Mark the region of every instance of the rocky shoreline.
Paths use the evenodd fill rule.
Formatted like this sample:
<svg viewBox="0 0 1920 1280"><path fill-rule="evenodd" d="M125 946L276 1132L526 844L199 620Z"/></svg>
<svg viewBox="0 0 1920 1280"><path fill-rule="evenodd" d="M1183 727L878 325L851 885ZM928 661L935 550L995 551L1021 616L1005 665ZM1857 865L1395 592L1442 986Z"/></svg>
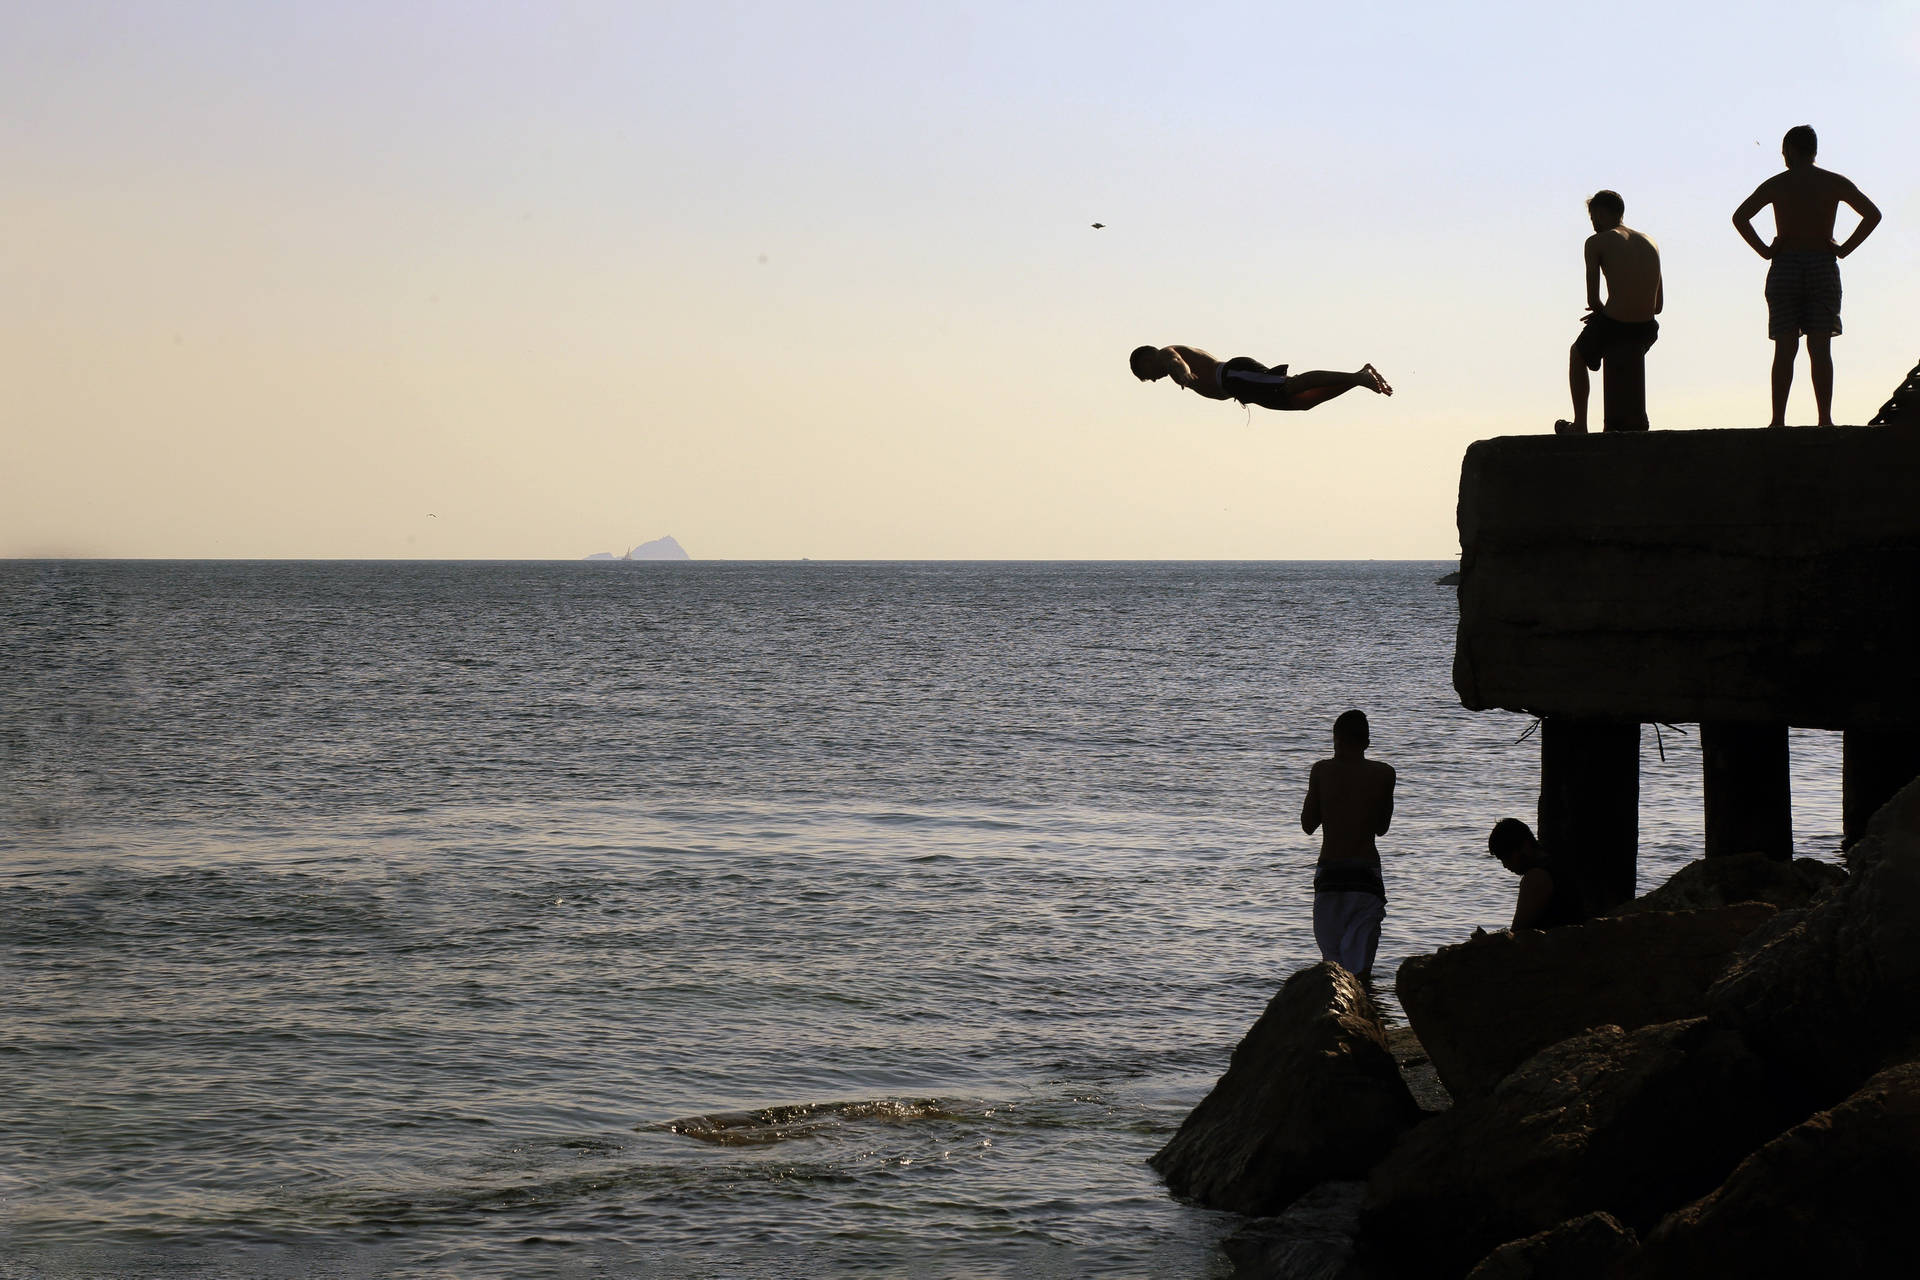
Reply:
<svg viewBox="0 0 1920 1280"><path fill-rule="evenodd" d="M1175 1195L1250 1219L1225 1245L1239 1276L1297 1280L1396 1280L1401 1277L1674 1279L1710 1275L1890 1275L1912 1265L1904 1214L1920 1195L1920 781L1886 804L1840 866L1749 855L1702 860L1606 917L1557 931L1484 934L1403 963L1395 981L1410 1027L1386 1029L1364 984L1325 962L1292 974L1234 1053L1227 1072L1151 1162Z"/></svg>

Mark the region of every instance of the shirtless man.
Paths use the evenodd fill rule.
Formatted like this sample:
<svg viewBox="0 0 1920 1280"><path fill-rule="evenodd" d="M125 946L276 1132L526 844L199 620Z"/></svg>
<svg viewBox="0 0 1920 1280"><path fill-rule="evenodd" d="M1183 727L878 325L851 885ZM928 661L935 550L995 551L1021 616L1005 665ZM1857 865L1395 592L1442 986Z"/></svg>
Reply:
<svg viewBox="0 0 1920 1280"><path fill-rule="evenodd" d="M1842 332L1840 319L1841 285L1836 262L1856 249L1881 222L1881 212L1848 178L1814 166L1818 139L1812 127L1802 124L1787 131L1781 148L1787 169L1762 183L1734 212L1732 221L1739 234L1762 258L1771 260L1765 288L1769 309L1769 335L1776 347L1771 371L1772 427L1783 427L1800 334L1805 334L1819 426L1831 426L1832 371L1830 339ZM1861 218L1846 242L1837 245L1832 238L1838 204L1845 203ZM1752 217L1771 204L1776 234L1771 246L1761 240L1751 224Z"/></svg>
<svg viewBox="0 0 1920 1280"><path fill-rule="evenodd" d="M1517 931L1523 929L1545 929L1583 922L1584 918L1574 877L1544 853L1531 829L1520 819L1506 818L1497 823L1488 836L1489 853L1510 872L1521 877L1511 929Z"/></svg>
<svg viewBox="0 0 1920 1280"><path fill-rule="evenodd" d="M1658 338L1658 316L1664 305L1659 250L1653 239L1623 224L1624 201L1618 193L1603 189L1588 200L1587 207L1594 233L1584 244L1587 305L1583 331L1570 350L1569 381L1574 418L1555 422L1557 434L1588 432L1589 371L1600 370L1604 360L1636 361L1633 378L1615 380L1612 387L1627 382L1639 390L1634 405L1606 404L1606 431L1647 430L1644 401L1643 355ZM1599 292L1603 274L1608 288L1604 303Z"/></svg>
<svg viewBox="0 0 1920 1280"><path fill-rule="evenodd" d="M1169 376L1177 384L1212 400L1233 400L1274 410L1308 410L1355 387L1364 387L1382 395L1393 395L1392 389L1370 363L1352 374L1317 370L1289 376L1285 364L1268 367L1249 357L1234 357L1222 362L1203 350L1178 344L1166 347L1141 346L1130 353L1130 366L1136 377L1147 382Z"/></svg>
<svg viewBox="0 0 1920 1280"><path fill-rule="evenodd" d="M1364 713L1351 709L1335 719L1333 758L1314 763L1300 821L1309 836L1325 825L1314 883L1314 932L1322 957L1363 978L1370 976L1384 916L1385 894L1375 836L1387 833L1392 815L1396 772L1386 763L1365 759L1371 733Z"/></svg>

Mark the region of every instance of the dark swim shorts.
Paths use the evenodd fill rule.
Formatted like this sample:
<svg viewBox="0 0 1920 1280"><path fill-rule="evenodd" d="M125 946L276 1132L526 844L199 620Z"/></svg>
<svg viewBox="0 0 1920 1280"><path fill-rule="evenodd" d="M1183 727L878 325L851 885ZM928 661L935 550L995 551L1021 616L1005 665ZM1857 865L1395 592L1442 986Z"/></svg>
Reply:
<svg viewBox="0 0 1920 1280"><path fill-rule="evenodd" d="M1795 340L1802 333L1815 336L1838 336L1842 331L1840 318L1841 282L1836 259L1832 253L1787 250L1774 252L1764 289L1769 308L1769 338L1776 340Z"/></svg>
<svg viewBox="0 0 1920 1280"><path fill-rule="evenodd" d="M1573 346L1589 370L1600 370L1604 357L1619 352L1636 352L1642 354L1652 346L1657 339L1659 326L1657 319L1640 322L1622 322L1599 311L1587 313L1582 322L1585 327Z"/></svg>
<svg viewBox="0 0 1920 1280"><path fill-rule="evenodd" d="M1227 395L1245 404L1282 411L1296 408L1287 389L1287 368L1284 364L1268 367L1249 357L1235 357L1222 364L1219 373L1220 388Z"/></svg>

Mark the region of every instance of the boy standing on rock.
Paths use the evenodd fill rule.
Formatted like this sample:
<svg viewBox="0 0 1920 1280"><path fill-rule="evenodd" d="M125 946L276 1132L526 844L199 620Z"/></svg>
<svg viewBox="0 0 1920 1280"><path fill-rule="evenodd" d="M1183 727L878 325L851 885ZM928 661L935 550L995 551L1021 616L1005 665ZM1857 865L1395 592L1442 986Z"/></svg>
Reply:
<svg viewBox="0 0 1920 1280"><path fill-rule="evenodd" d="M1325 827L1314 882L1314 932L1322 957L1363 978L1370 977L1379 939L1386 899L1375 837L1389 831L1396 774L1390 765L1364 757L1371 738L1364 713L1351 709L1335 719L1333 758L1314 763L1300 822L1307 835Z"/></svg>

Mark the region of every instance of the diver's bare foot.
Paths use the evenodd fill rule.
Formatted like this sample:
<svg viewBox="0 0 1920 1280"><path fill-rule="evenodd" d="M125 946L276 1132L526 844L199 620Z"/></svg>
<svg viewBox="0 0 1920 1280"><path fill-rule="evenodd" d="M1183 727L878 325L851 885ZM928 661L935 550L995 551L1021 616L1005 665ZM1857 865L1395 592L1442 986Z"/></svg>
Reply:
<svg viewBox="0 0 1920 1280"><path fill-rule="evenodd" d="M1588 426L1584 423L1562 419L1554 422L1554 432L1559 435L1576 434L1588 434Z"/></svg>
<svg viewBox="0 0 1920 1280"><path fill-rule="evenodd" d="M1374 366L1369 363L1362 368L1361 375L1368 380L1370 387L1377 393L1390 396L1394 393L1392 388Z"/></svg>

